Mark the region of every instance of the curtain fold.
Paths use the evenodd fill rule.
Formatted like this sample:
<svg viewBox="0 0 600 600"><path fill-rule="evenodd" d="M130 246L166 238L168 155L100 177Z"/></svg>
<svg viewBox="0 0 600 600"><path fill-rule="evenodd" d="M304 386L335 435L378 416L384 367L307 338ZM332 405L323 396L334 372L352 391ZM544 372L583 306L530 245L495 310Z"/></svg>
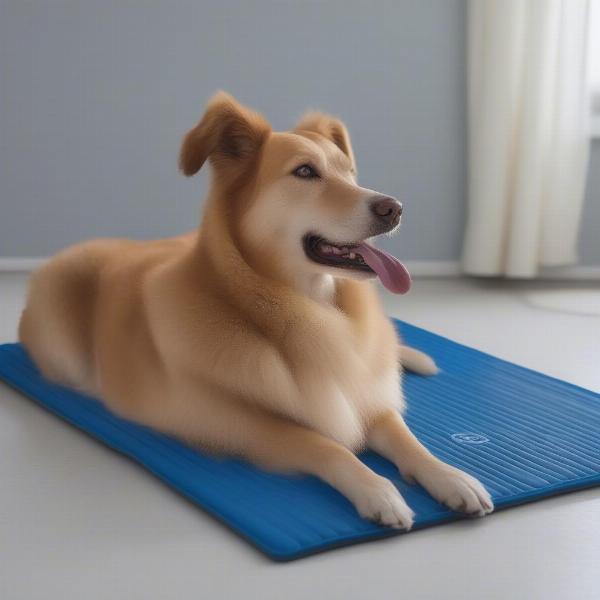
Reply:
<svg viewBox="0 0 600 600"><path fill-rule="evenodd" d="M504 275L512 277L534 277L541 266L557 266L575 263L579 225L584 196L589 146L588 118L589 100L586 77L588 0L468 0L468 64L469 196L462 262L465 273L477 275Z"/></svg>

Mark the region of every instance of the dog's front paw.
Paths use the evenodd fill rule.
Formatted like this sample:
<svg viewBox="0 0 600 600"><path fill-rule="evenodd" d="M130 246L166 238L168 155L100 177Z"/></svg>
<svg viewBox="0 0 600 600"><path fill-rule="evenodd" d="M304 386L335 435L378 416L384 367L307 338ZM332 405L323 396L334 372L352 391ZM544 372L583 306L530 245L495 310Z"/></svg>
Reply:
<svg viewBox="0 0 600 600"><path fill-rule="evenodd" d="M354 496L354 505L361 516L369 520L397 529L410 530L413 523L414 513L406 503L404 499L397 489L388 479L379 476L371 483L360 487Z"/></svg>
<svg viewBox="0 0 600 600"><path fill-rule="evenodd" d="M473 516L483 516L493 511L494 507L490 494L478 480L465 472L442 462L437 461L424 467L414 474L415 479L437 500L445 504L453 510Z"/></svg>

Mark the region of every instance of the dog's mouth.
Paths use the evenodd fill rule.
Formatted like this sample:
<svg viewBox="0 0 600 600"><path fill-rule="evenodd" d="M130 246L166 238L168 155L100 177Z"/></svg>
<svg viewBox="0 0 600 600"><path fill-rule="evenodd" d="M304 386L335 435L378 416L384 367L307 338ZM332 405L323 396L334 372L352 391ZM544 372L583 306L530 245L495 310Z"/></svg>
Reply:
<svg viewBox="0 0 600 600"><path fill-rule="evenodd" d="M404 265L396 258L386 252L378 249L364 241L343 244L332 242L323 237L316 234L307 234L303 239L304 251L308 259L321 265L371 274L378 275L385 287L395 293L405 293L410 289L411 281L410 275Z"/></svg>
<svg viewBox="0 0 600 600"><path fill-rule="evenodd" d="M365 261L361 254L357 250L359 244L337 244L317 235L308 234L304 237L303 242L305 253L309 259L320 264L339 268L356 270L374 274L376 273Z"/></svg>

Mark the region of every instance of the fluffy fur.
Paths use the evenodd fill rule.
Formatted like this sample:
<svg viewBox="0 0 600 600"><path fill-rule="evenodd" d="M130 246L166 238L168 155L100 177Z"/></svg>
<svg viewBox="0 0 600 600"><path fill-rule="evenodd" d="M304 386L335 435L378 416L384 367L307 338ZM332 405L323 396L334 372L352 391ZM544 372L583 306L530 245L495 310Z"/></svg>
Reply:
<svg viewBox="0 0 600 600"><path fill-rule="evenodd" d="M201 121L184 138L180 158L182 173L193 176L209 159L214 174L200 230L177 238L156 241L94 240L64 250L34 274L19 330L20 339L46 377L98 396L115 412L213 451L242 456L269 469L314 473L346 495L364 517L398 528L410 528L414 515L394 486L359 462L354 453L368 445L395 462L405 478L418 481L438 500L469 514L485 514L493 509L489 494L475 478L439 461L420 444L405 425L400 412L404 405L398 361L426 375L437 371L432 359L413 349L399 347L395 331L384 314L367 274L317 264L306 258L301 237L313 230L333 240L363 240L372 234L372 215L367 205L374 192L357 185L350 138L342 122L322 113L308 113L292 132L274 133L265 119L222 92L211 100ZM318 180L303 180L291 174L295 168L308 162L322 175Z"/></svg>

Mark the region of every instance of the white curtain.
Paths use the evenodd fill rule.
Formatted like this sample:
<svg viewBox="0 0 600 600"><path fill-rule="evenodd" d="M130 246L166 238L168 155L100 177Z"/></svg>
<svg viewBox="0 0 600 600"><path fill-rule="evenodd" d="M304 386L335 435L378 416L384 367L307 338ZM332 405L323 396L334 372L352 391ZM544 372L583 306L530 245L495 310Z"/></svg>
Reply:
<svg viewBox="0 0 600 600"><path fill-rule="evenodd" d="M584 196L589 147L588 124L589 103L586 72L588 0L468 0L468 65L469 187L468 209L463 251L463 270L469 274L534 277L540 266L557 266L575 263L579 223Z"/></svg>

